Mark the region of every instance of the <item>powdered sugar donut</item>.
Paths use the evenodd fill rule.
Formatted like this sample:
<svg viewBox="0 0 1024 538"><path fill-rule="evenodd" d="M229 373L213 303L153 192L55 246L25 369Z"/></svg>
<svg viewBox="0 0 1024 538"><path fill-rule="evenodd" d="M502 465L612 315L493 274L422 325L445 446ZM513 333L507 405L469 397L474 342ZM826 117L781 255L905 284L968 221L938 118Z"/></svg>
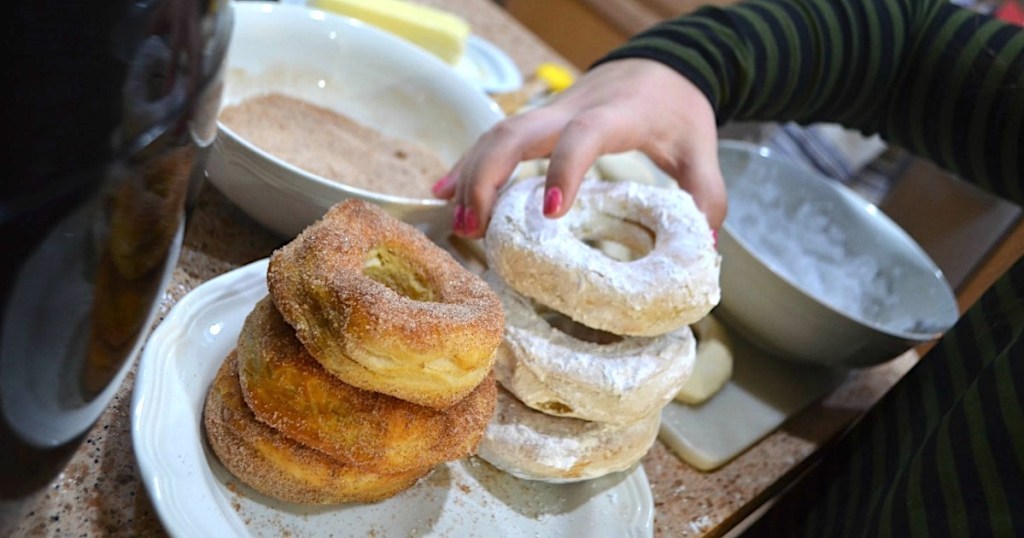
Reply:
<svg viewBox="0 0 1024 538"><path fill-rule="evenodd" d="M533 410L499 387L497 410L478 447L477 455L497 468L521 479L558 483L582 481L629 469L644 456L656 440L660 425L660 413L655 413L636 422L622 425L585 421L573 418L552 416Z"/></svg>
<svg viewBox="0 0 1024 538"><path fill-rule="evenodd" d="M619 424L631 423L657 412L675 396L688 379L694 366L696 342L689 325L658 337L622 337L605 333L584 339L577 338L572 330L562 331L548 320L554 313L508 287L494 272L487 272L483 278L497 291L505 309L506 321L504 338L496 354L495 370L499 382L527 406L550 415ZM600 338L610 341L603 343L594 342Z"/></svg>
<svg viewBox="0 0 1024 538"><path fill-rule="evenodd" d="M695 322L709 313L720 299L719 277L720 261L706 216L698 210L690 195L677 187L665 188L631 182L611 183L584 179L572 209L562 219L547 219L541 214L544 178L534 176L511 184L497 200L484 242L488 265L517 291L587 326L620 335L651 336L663 334ZM617 260L587 245L624 230L643 230L653 238L651 250L629 261Z"/></svg>

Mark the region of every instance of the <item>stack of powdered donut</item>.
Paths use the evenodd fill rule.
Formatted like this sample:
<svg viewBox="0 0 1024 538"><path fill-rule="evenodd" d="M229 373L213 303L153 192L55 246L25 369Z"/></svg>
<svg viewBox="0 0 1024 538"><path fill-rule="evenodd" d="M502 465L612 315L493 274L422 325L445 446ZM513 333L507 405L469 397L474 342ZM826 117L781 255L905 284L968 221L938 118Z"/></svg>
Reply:
<svg viewBox="0 0 1024 538"><path fill-rule="evenodd" d="M498 408L479 446L478 455L498 468L521 478L553 482L585 480L628 469L644 456L658 435L661 409L678 393L693 371L696 343L690 325L702 320L719 301L719 258L707 220L684 190L629 182L583 181L573 207L562 219L543 218L544 178L524 178L506 188L498 199L483 243L489 269L485 278L501 297L506 317L505 337L498 349L495 367L499 383Z"/></svg>
<svg viewBox="0 0 1024 538"><path fill-rule="evenodd" d="M271 257L267 278L270 293L247 316L236 346L221 367L207 395L204 413L206 436L217 457L239 480L261 493L285 501L316 504L377 501L410 487L441 463L473 455L496 406L496 386L493 371L494 352L501 339L505 315L493 290L420 232L369 203L350 199L337 205Z"/></svg>

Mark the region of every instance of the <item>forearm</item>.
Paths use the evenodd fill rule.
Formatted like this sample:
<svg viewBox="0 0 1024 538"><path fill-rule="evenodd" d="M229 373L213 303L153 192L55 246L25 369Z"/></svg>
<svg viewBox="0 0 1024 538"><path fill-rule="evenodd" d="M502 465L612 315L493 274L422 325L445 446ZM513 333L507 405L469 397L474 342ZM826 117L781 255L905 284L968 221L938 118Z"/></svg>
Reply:
<svg viewBox="0 0 1024 538"><path fill-rule="evenodd" d="M630 57L652 58L669 65L694 82L710 99L720 124L733 119L810 122L835 122L886 138L1004 196L1022 202L1020 179L1024 172L1024 37L1019 29L954 7L944 0L751 0L726 9L708 8L650 29L601 61Z"/></svg>

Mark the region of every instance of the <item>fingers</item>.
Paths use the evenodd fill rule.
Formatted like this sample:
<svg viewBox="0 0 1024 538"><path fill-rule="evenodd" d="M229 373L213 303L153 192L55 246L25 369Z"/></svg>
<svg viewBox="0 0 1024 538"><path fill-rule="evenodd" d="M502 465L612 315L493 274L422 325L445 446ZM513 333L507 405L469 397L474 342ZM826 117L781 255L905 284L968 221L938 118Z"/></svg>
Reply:
<svg viewBox="0 0 1024 538"><path fill-rule="evenodd" d="M482 236L489 220L492 208L500 190L510 178L521 161L548 156L563 124L558 115L548 111L536 110L502 121L481 137L450 174L454 181L455 185L443 185L439 190L440 195L450 192L455 205L454 212L453 230L456 234L469 238L478 238Z"/></svg>
<svg viewBox="0 0 1024 538"><path fill-rule="evenodd" d="M647 154L683 188L691 193L714 229L720 226L726 214L725 191L717 161L717 125L711 104L698 88L669 68L651 60L618 60L595 68L545 106L505 119L479 138L449 173L436 184L433 190L435 196L453 200L454 233L469 238L481 238L489 222L493 206L502 188L522 161L545 157L550 158L545 187L543 213L550 218L560 218L571 208L584 175L601 154L637 149Z"/></svg>
<svg viewBox="0 0 1024 538"><path fill-rule="evenodd" d="M456 183L459 175L463 158L461 159L443 176L431 187L432 194L437 198L442 199L448 199L452 198L455 192Z"/></svg>
<svg viewBox="0 0 1024 538"><path fill-rule="evenodd" d="M678 180L678 185L692 195L697 206L706 216L713 231L720 228L725 219L727 211L727 200L724 182L717 160L717 153L715 153L713 161L693 170L682 179Z"/></svg>
<svg viewBox="0 0 1024 538"><path fill-rule="evenodd" d="M602 153L615 150L609 148L608 127L615 121L600 110L593 110L577 116L567 124L552 153L546 179L543 214L551 219L563 216L573 204L584 175Z"/></svg>
<svg viewBox="0 0 1024 538"><path fill-rule="evenodd" d="M677 150L670 159L654 158L655 162L675 179L679 187L691 194L697 207L705 214L712 229L717 230L725 219L727 208L726 190L718 159L718 143L714 132L700 136L695 129L686 147Z"/></svg>
<svg viewBox="0 0 1024 538"><path fill-rule="evenodd" d="M668 158L662 154L654 153L648 154L657 166L674 178L679 187L691 194L697 206L705 215L711 228L716 231L723 223L727 212L727 199L725 186L718 160L717 143L698 145L681 152L673 154Z"/></svg>
<svg viewBox="0 0 1024 538"><path fill-rule="evenodd" d="M706 216L712 229L718 230L725 218L727 208L726 191L718 160L718 138L715 111L697 87L683 77L672 78L673 88L671 95L681 106L673 110L667 105L662 106L665 115L674 114L662 127L669 129L654 132L643 149L659 167L673 177L681 188L692 195L697 206Z"/></svg>

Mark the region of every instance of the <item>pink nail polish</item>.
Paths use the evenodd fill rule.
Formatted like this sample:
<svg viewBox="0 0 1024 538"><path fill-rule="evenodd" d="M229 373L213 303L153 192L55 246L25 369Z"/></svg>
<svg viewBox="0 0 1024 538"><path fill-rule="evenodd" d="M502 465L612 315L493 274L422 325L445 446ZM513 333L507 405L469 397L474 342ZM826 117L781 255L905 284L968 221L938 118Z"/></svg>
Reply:
<svg viewBox="0 0 1024 538"><path fill-rule="evenodd" d="M474 232L477 228L479 223L475 212L471 207L467 207L464 212L464 225L463 232L468 233Z"/></svg>
<svg viewBox="0 0 1024 538"><path fill-rule="evenodd" d="M711 230L713 241L713 245L717 250L717 243L718 231L717 229L713 229Z"/></svg>
<svg viewBox="0 0 1024 538"><path fill-rule="evenodd" d="M545 193L543 213L547 216L551 216L560 210L563 199L562 191L557 187L552 187Z"/></svg>
<svg viewBox="0 0 1024 538"><path fill-rule="evenodd" d="M461 204L455 206L453 225L453 230L456 232L463 232L464 225L465 209Z"/></svg>
<svg viewBox="0 0 1024 538"><path fill-rule="evenodd" d="M436 182L431 188L433 194L437 195L441 191L446 188L454 182L454 175L445 175Z"/></svg>

